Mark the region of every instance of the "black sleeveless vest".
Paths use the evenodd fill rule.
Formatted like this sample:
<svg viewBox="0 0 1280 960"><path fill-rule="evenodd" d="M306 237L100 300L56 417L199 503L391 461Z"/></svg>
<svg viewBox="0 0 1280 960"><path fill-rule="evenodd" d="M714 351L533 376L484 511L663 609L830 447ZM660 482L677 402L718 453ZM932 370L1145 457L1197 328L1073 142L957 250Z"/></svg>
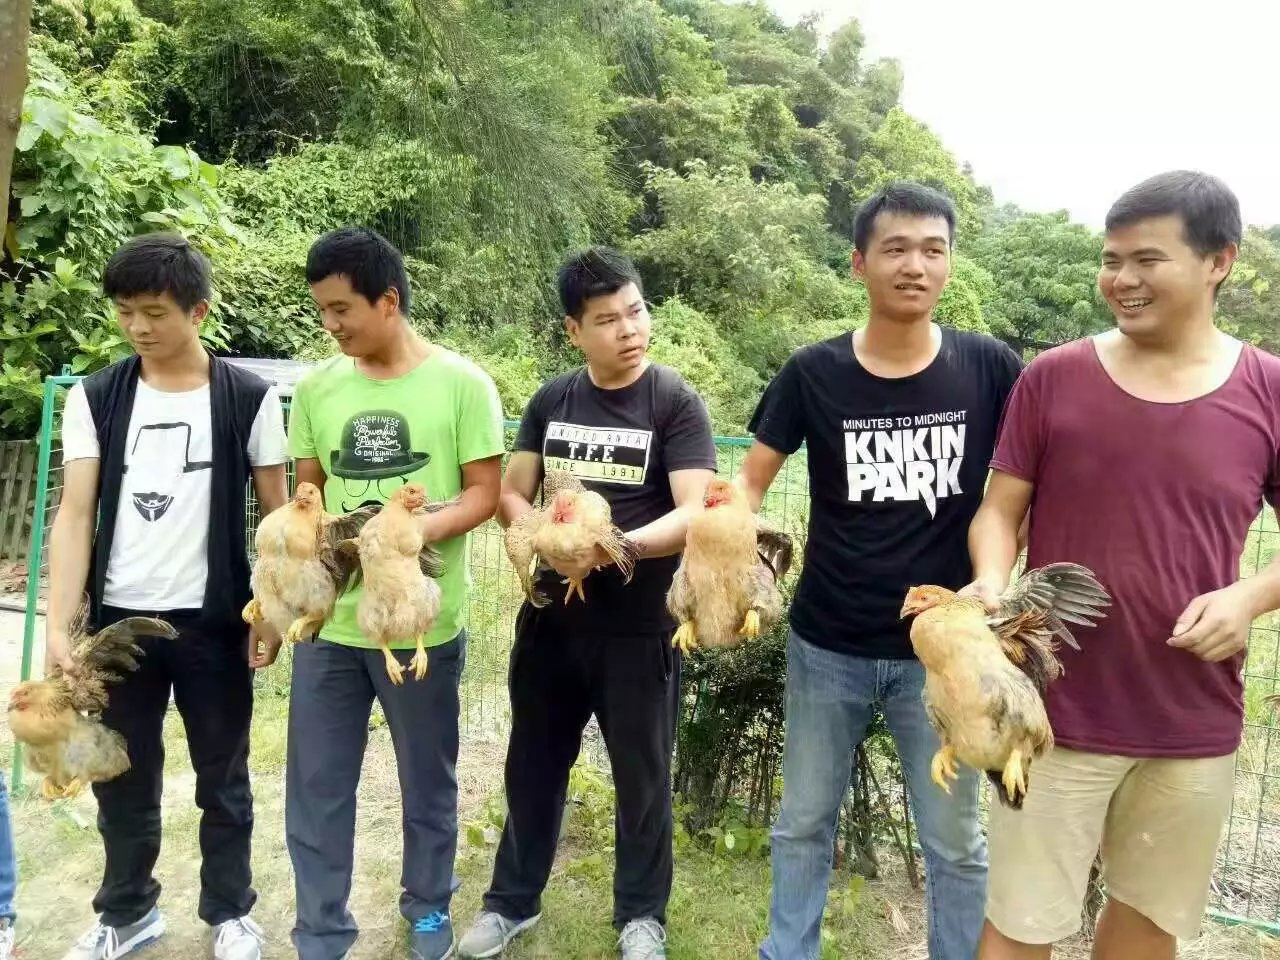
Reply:
<svg viewBox="0 0 1280 960"><path fill-rule="evenodd" d="M269 385L263 378L217 357L210 356L210 391L212 454L209 527L207 545L208 573L201 618L208 627L243 630L241 612L251 595L246 536L247 491L252 474L247 449L251 429ZM96 429L100 452L98 491L98 519L93 544L88 581L91 628L100 629L99 621L120 498L129 423L141 364L135 355L88 376L82 382Z"/></svg>

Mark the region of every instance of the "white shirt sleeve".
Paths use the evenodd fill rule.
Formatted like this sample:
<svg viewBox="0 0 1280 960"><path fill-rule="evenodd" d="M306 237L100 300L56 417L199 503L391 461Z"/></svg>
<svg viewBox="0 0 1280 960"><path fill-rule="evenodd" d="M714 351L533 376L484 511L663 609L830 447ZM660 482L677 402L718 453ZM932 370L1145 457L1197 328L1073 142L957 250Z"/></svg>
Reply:
<svg viewBox="0 0 1280 960"><path fill-rule="evenodd" d="M272 385L265 394L252 426L247 447L247 451L251 466L255 467L276 465L288 462L287 441L282 405L276 388Z"/></svg>
<svg viewBox="0 0 1280 960"><path fill-rule="evenodd" d="M71 388L65 401L62 422L62 450L64 462L79 459L100 459L100 450L94 421L82 383L77 382Z"/></svg>

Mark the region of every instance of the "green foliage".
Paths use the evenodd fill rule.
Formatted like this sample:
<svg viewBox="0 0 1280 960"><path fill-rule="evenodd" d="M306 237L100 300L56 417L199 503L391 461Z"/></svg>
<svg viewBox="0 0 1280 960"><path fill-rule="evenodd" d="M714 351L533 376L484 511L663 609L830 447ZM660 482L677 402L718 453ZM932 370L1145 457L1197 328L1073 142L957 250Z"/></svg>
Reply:
<svg viewBox="0 0 1280 960"><path fill-rule="evenodd" d="M31 51L31 75L15 157L13 192L19 211L4 240L9 259L0 269L0 303L4 349L0 375L0 426L12 435L30 435L39 419L40 376L69 364L75 373L89 372L128 353L100 294L100 272L111 252L133 234L151 229L174 229L194 237L206 248L233 242L237 232L217 194L218 171L185 147L158 147L123 120L107 123L97 119L83 93L43 50L38 40ZM216 319L209 329L215 340L218 335Z"/></svg>
<svg viewBox="0 0 1280 960"><path fill-rule="evenodd" d="M957 209L959 238L963 242L977 235L980 225L980 215L978 191L972 181L960 168L955 159L936 136L923 124L896 106L873 134L867 148L867 155L860 160L854 183L856 195L860 197L868 196L892 180L903 178L915 180L944 191L952 197Z"/></svg>
<svg viewBox="0 0 1280 960"><path fill-rule="evenodd" d="M1223 328L1237 336L1280 356L1280 235L1280 228L1273 228L1269 233L1256 226L1247 230L1241 245L1240 255L1229 278L1219 291L1218 310Z"/></svg>
<svg viewBox="0 0 1280 960"><path fill-rule="evenodd" d="M972 256L989 274L991 286L986 296L986 316L993 333L1020 347L1036 348L1085 336L1109 327L1112 316L1096 291L1096 279L1101 257L1101 237L1081 225L1071 223L1065 213L1019 215L1002 219L972 245Z"/></svg>
<svg viewBox="0 0 1280 960"><path fill-rule="evenodd" d="M671 297L654 310L650 355L656 361L674 367L691 383L696 385L719 430L733 434L743 434L764 383L756 371L743 365L730 342L712 320L677 297Z"/></svg>

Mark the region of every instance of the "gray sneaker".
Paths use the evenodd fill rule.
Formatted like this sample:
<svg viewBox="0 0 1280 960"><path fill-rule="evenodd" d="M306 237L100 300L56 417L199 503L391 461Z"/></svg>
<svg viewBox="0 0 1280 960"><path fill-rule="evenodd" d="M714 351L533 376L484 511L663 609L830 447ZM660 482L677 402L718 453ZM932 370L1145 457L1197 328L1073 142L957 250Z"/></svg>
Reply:
<svg viewBox="0 0 1280 960"><path fill-rule="evenodd" d="M458 949L461 957L477 960L498 956L515 937L536 925L540 919L540 913L520 922L512 921L494 912L482 911L461 939Z"/></svg>
<svg viewBox="0 0 1280 960"><path fill-rule="evenodd" d="M622 960L665 960L666 956L665 948L666 932L664 928L657 920L650 918L629 921L624 928L619 939Z"/></svg>
<svg viewBox="0 0 1280 960"><path fill-rule="evenodd" d="M90 930L64 955L63 960L116 960L149 945L159 938L165 931L165 922L158 909L154 908L136 923L123 927L110 927L100 922Z"/></svg>

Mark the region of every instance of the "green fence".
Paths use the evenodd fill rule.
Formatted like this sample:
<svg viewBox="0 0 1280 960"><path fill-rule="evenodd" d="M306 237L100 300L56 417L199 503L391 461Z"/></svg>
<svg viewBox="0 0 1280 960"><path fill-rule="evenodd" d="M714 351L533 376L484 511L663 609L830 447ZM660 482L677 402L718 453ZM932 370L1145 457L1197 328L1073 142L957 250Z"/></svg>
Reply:
<svg viewBox="0 0 1280 960"><path fill-rule="evenodd" d="M1272 615L1255 625L1246 670L1246 719L1244 739L1238 757L1232 814L1220 848L1213 882L1211 915L1222 922L1250 924L1280 935L1280 731L1262 699L1280 688L1280 617ZM515 575L505 557L500 529L491 521L471 534L469 555L470 577L467 622L470 640L461 696L464 737L503 737L508 726L507 661L520 594ZM48 533L61 488L61 412L67 389L80 378L65 376L46 379L39 451L35 514L32 525L21 679L30 678L36 635L40 573L46 570ZM766 499L763 512L797 536L802 538L808 518L808 485L803 453L789 459ZM1274 514L1267 510L1253 527L1240 565L1243 573L1252 574L1280 551L1280 531ZM717 441L721 474L733 476L750 441L740 437L719 437ZM21 752L15 748L13 778L15 789L22 789ZM251 498L249 530L256 525L257 509ZM508 444L514 424L508 423Z"/></svg>

